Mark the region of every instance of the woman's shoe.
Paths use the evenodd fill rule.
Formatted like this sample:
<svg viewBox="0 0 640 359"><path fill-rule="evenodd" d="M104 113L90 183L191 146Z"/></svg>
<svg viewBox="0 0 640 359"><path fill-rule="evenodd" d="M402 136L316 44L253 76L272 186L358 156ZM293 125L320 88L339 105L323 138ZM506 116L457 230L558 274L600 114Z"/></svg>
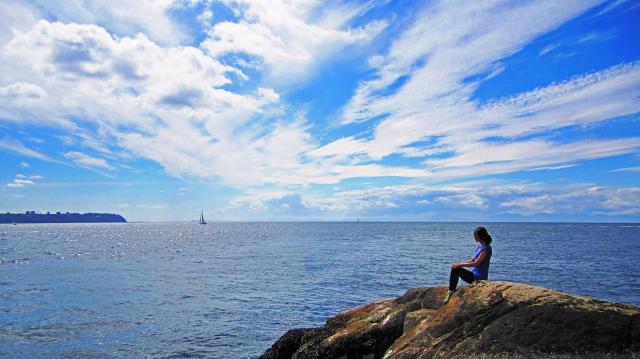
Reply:
<svg viewBox="0 0 640 359"><path fill-rule="evenodd" d="M447 304L455 292L456 291L448 291L445 297L443 304Z"/></svg>

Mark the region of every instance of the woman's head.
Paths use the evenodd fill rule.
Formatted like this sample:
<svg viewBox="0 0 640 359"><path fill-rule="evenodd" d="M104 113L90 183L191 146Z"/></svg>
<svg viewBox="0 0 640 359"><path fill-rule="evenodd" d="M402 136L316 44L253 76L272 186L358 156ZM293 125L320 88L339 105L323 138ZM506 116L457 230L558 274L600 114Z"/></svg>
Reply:
<svg viewBox="0 0 640 359"><path fill-rule="evenodd" d="M474 234L475 240L481 242L486 245L490 244L492 242L492 238L485 227L479 226L481 227L477 227L474 231Z"/></svg>

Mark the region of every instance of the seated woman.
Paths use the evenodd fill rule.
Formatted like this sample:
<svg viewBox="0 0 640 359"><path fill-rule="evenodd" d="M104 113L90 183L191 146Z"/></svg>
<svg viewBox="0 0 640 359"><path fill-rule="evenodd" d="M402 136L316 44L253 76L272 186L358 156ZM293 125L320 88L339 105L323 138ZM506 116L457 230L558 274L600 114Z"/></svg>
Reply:
<svg viewBox="0 0 640 359"><path fill-rule="evenodd" d="M474 235L475 241L479 243L473 257L470 261L462 263L455 263L451 265L451 270L450 277L449 288L443 304L447 304L456 289L460 277L466 282L469 283L480 280L488 280L488 273L492 251L490 244L492 242L492 238L485 227L477 227L474 231ZM465 267L472 267L471 271L463 268Z"/></svg>

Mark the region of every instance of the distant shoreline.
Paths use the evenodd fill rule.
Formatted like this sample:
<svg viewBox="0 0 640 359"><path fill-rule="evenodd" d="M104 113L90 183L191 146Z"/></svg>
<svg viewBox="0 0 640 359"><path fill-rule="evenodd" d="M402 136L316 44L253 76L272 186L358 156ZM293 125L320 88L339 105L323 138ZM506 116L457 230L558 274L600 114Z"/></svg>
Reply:
<svg viewBox="0 0 640 359"><path fill-rule="evenodd" d="M34 211L27 211L24 213L13 213L7 212L0 215L0 223L11 224L52 223L127 223L126 219L122 216L118 214L106 213L72 213L68 212L44 213L37 213Z"/></svg>
<svg viewBox="0 0 640 359"><path fill-rule="evenodd" d="M414 223L418 224L422 223L443 224L510 224L514 223L531 224L617 224L640 225L638 222L583 222L545 221L464 221L448 221L444 220L428 221L394 220L362 220L358 221L352 220L299 220L285 219L281 220L275 219L267 219L263 220L208 220L209 223L355 223L367 224L374 223ZM186 220L164 221L137 221L127 221L127 223L198 223L198 220Z"/></svg>
<svg viewBox="0 0 640 359"><path fill-rule="evenodd" d="M619 225L640 226L640 223L632 222L562 222L540 221L446 221L378 221L374 220L368 221L358 221L322 220L218 220L214 221L209 221L209 224L222 223L311 223L326 224L330 223L343 224L390 224L394 223L401 224L526 224L545 224L568 225ZM25 222L28 223L104 223L117 223L140 224L198 224L198 220L170 221L130 221L127 220L118 222ZM11 224L11 222L0 222L0 224Z"/></svg>

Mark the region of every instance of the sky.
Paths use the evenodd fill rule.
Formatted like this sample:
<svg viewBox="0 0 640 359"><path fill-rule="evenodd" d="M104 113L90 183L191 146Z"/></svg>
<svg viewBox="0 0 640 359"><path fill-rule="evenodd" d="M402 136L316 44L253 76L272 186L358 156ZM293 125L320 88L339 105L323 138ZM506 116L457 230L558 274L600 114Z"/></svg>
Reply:
<svg viewBox="0 0 640 359"><path fill-rule="evenodd" d="M207 220L474 221L640 222L640 3L632 0L473 1L159 0L33 1L1 0L0 13L0 212L55 211L122 213L129 221L196 221L202 209Z"/></svg>

